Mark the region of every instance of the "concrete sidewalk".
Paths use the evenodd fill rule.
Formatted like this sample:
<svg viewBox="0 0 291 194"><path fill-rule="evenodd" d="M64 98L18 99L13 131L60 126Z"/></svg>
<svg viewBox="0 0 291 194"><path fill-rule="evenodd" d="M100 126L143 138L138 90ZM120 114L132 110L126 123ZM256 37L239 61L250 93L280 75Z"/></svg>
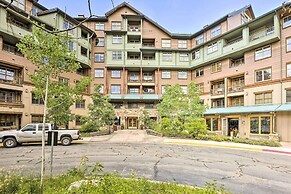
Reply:
<svg viewBox="0 0 291 194"><path fill-rule="evenodd" d="M207 141L202 140L180 139L168 138L155 136L147 134L145 130L120 130L108 135L97 136L91 137L84 137L83 140L79 140L78 142L93 142L116 143L143 143L148 144L146 143L159 144L167 144L188 145L197 146L214 147L225 148L245 150L249 150L256 151L273 153L286 154L291 156L291 143L285 142L280 142L283 147L276 147L262 146L246 144L229 142L225 142Z"/></svg>
<svg viewBox="0 0 291 194"><path fill-rule="evenodd" d="M207 141L199 140L179 139L174 139L168 138L164 140L164 144L168 144L185 145L201 146L210 147L215 147L226 148L235 149L246 150L257 151L273 153L286 154L291 156L291 144L286 142L280 142L282 146L283 147L275 147L263 146L246 144L229 142L225 142Z"/></svg>

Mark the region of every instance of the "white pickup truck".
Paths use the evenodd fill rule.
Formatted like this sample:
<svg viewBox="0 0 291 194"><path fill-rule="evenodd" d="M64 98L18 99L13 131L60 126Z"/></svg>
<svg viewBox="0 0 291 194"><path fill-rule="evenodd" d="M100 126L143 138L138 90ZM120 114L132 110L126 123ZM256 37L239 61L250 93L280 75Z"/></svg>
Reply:
<svg viewBox="0 0 291 194"><path fill-rule="evenodd" d="M4 147L9 148L16 147L17 145L21 145L22 143L41 142L42 140L42 132L43 124L41 123L34 123L32 124L28 124L21 129L19 130L12 130L0 132L0 143L3 143ZM58 141L60 141L62 145L66 146L71 144L72 140L78 140L80 135L80 134L79 130L52 130L53 126L52 124L46 123L45 126L45 141L47 141L48 137L48 131L57 131L58 133Z"/></svg>

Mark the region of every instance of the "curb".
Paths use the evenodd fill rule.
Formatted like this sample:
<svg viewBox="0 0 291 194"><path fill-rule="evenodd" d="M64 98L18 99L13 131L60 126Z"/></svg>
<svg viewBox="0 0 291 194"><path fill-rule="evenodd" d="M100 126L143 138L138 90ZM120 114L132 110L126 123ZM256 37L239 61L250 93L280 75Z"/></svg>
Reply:
<svg viewBox="0 0 291 194"><path fill-rule="evenodd" d="M179 140L169 139L165 139L163 142L163 144L182 145L189 145L203 147L214 147L223 148L234 149L245 150L262 152L269 153L278 154L282 154L291 156L291 149L289 148L275 148L263 146L255 146L247 144L245 145L226 145L229 143L223 142L216 143L206 142L208 141L203 142L190 140Z"/></svg>

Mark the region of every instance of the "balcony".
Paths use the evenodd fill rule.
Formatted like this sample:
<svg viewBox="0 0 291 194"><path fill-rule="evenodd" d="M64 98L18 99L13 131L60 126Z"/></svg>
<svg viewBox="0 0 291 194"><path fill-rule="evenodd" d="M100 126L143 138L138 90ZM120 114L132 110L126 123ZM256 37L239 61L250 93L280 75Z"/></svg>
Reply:
<svg viewBox="0 0 291 194"><path fill-rule="evenodd" d="M151 73L144 73L143 76L142 82L145 83L154 83L155 82L154 75Z"/></svg>
<svg viewBox="0 0 291 194"><path fill-rule="evenodd" d="M127 28L127 33L130 34L134 35L141 34L141 21L128 21Z"/></svg>
<svg viewBox="0 0 291 194"><path fill-rule="evenodd" d="M129 25L128 27L128 31L131 32L140 32L141 30L140 25Z"/></svg>
<svg viewBox="0 0 291 194"><path fill-rule="evenodd" d="M139 83L140 81L140 74L129 74L128 77L128 82L131 83Z"/></svg>
<svg viewBox="0 0 291 194"><path fill-rule="evenodd" d="M16 46L13 46L6 43L3 43L3 50L7 52L11 53L15 55L23 57L24 56L19 50Z"/></svg>
<svg viewBox="0 0 291 194"><path fill-rule="evenodd" d="M218 100L213 100L211 104L211 108L224 108L225 107L224 103L224 99L216 99Z"/></svg>
<svg viewBox="0 0 291 194"><path fill-rule="evenodd" d="M142 46L145 47L155 47L155 39L143 39L142 42Z"/></svg>
<svg viewBox="0 0 291 194"><path fill-rule="evenodd" d="M224 95L225 90L224 89L224 84L222 87L218 88L211 89L211 95L214 95L212 96L217 95Z"/></svg>
<svg viewBox="0 0 291 194"><path fill-rule="evenodd" d="M155 94L155 88L153 87L143 87L142 92L144 94Z"/></svg>
<svg viewBox="0 0 291 194"><path fill-rule="evenodd" d="M228 87L228 93L242 92L244 89L244 85L236 85Z"/></svg>
<svg viewBox="0 0 291 194"><path fill-rule="evenodd" d="M254 31L256 32L250 34L250 39L249 41L251 42L256 40L261 39L267 36L274 34L275 30L274 32L274 26L268 26L270 27L266 27L263 29L258 31Z"/></svg>
<svg viewBox="0 0 291 194"><path fill-rule="evenodd" d="M230 68L237 67L243 65L244 65L244 58L238 58L240 59L232 60L229 66Z"/></svg>

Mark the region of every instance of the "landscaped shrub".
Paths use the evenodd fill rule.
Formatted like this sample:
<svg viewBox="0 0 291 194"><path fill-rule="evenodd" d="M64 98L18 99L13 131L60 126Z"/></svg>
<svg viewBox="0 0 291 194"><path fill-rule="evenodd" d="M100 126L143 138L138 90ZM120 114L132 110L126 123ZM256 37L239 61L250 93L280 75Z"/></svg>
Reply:
<svg viewBox="0 0 291 194"><path fill-rule="evenodd" d="M212 183L205 183L206 188L200 188L183 185L179 185L176 183L160 182L156 182L143 178L135 178L134 176L130 178L122 178L118 173L111 174L102 172L103 166L98 163L96 166L90 166L86 164L86 160L82 160L80 167L71 169L67 173L50 178L46 177L44 183L44 194L109 194L113 193L128 194L149 194L153 193L166 194L170 193L177 194L215 194L219 193L222 194L227 193L224 189L223 185L218 187L215 181ZM29 193L36 194L42 193L40 186L40 180L39 176L30 175L29 177L17 172L0 171L0 193L6 194L25 194ZM83 180L83 184L73 187L69 190L73 183L79 182Z"/></svg>

